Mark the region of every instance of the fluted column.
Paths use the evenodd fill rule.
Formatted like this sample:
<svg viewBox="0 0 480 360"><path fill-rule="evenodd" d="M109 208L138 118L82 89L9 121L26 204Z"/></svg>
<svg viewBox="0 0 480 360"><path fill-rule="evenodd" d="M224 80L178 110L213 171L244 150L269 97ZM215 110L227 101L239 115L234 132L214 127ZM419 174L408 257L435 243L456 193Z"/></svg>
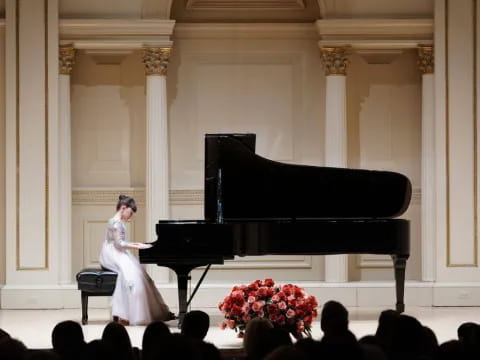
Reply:
<svg viewBox="0 0 480 360"><path fill-rule="evenodd" d="M346 71L348 63L348 56L351 52L350 47L323 47L321 50L321 55L326 77L325 127L325 166L336 167L347 167L347 130L346 107ZM330 255L325 257L325 281L330 282L344 282L348 280L348 255Z"/></svg>
<svg viewBox="0 0 480 360"><path fill-rule="evenodd" d="M146 197L146 241L155 241L155 225L158 220L164 220L169 218L169 168L168 163L169 155L168 132L167 105L166 78L168 64L172 48L166 47L151 47L143 49L143 61L145 65L146 79L146 92L147 152ZM156 266L150 266L147 268L156 282L169 282L168 268L160 268Z"/></svg>
<svg viewBox="0 0 480 360"><path fill-rule="evenodd" d="M59 250L60 268L59 280L61 284L68 284L72 282L72 207L71 154L71 109L70 86L70 76L75 59L75 50L71 45L59 46L59 147L60 151L59 156L60 168L60 202L59 206L61 216L59 220L59 232L60 246Z"/></svg>
<svg viewBox="0 0 480 360"><path fill-rule="evenodd" d="M422 281L435 281L435 266L436 262L435 247L435 169L434 165L435 153L434 143L435 139L434 96L434 57L433 46L418 46L418 62L419 68L422 74L422 157L421 180L421 225L422 247Z"/></svg>

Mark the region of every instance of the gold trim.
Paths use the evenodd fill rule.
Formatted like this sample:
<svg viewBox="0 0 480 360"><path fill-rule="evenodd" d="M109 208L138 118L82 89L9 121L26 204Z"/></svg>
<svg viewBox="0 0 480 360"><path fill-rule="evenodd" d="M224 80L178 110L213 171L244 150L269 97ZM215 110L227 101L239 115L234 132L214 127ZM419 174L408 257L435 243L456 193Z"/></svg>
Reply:
<svg viewBox="0 0 480 360"><path fill-rule="evenodd" d="M448 20L449 16L449 0L445 0L445 53L445 64L446 100L445 104L446 118L446 170L447 174L446 181L446 207L447 217L446 221L447 239L447 253L446 255L447 267L478 267L478 194L477 175L478 167L477 163L478 159L477 154L477 99L477 85L476 81L477 75L477 51L476 47L477 31L477 25L476 21L477 11L477 0L472 0L473 8L472 14L473 18L473 109L473 135L474 143L473 147L474 161L473 165L474 179L474 195L473 199L474 213L474 260L472 264L455 264L451 263L451 258L450 249L451 245L450 230L451 230L450 223L450 164L449 119L449 71L448 64L449 46L448 35L449 24Z"/></svg>
<svg viewBox="0 0 480 360"><path fill-rule="evenodd" d="M48 0L44 0L44 45L45 55L44 64L45 68L44 72L45 112L45 203L45 252L44 267L24 267L20 265L20 183L19 179L20 177L20 117L20 99L19 90L20 86L19 77L20 68L19 63L19 20L20 4L21 0L17 0L16 5L16 61L16 217L16 270L19 271L31 270L29 271L42 270L49 270L49 153L48 149L49 145L49 129L48 86Z"/></svg>

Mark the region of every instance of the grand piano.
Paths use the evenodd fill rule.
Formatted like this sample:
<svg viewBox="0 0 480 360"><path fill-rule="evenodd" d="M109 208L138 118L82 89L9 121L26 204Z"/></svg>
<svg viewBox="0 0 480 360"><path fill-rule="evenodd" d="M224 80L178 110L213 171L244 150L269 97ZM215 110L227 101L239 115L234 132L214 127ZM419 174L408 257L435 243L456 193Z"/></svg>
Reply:
<svg viewBox="0 0 480 360"><path fill-rule="evenodd" d="M156 225L157 239L151 248L139 251L140 262L169 267L177 273L179 304L179 322L181 323L191 301L211 264L221 264L235 256L268 255L390 254L393 260L396 289L396 311L404 312L404 287L406 262L409 256L409 220L395 218L406 212L411 196L411 184L408 178L401 174L392 172L299 165L276 162L255 154L255 134L207 134L205 138L205 165L204 220L179 221L173 220L159 221ZM201 266L207 266L189 300L187 300L187 286L191 270Z"/></svg>

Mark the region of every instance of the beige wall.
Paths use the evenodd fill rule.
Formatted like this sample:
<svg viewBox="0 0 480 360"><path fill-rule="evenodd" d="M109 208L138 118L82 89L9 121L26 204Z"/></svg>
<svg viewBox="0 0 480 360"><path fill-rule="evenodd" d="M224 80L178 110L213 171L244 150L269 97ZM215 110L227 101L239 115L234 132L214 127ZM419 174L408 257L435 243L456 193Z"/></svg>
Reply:
<svg viewBox="0 0 480 360"><path fill-rule="evenodd" d="M5 56L4 58L5 50L5 44L4 31L0 26L0 255L0 280L0 284L5 283L5 240L6 242L5 233L5 214L6 210L5 201Z"/></svg>
<svg viewBox="0 0 480 360"><path fill-rule="evenodd" d="M72 124L72 181L74 190L72 227L73 231L73 254L72 265L74 274L83 267L98 265L98 255L103 238L107 220L113 215L118 194L139 190L142 195L145 184L145 79L140 53L135 53L122 57L91 56L80 51L77 55L71 78L72 91L71 100ZM129 227L129 237L131 241L145 241L145 225L143 200L140 194L137 198L139 209L134 221Z"/></svg>
<svg viewBox="0 0 480 360"><path fill-rule="evenodd" d="M421 77L418 68L416 54L412 51L407 51L394 59L390 64L370 64L363 58L356 54L352 56L347 79L347 87L349 167L386 170L400 172L408 176L414 189L414 195L409 209L403 217L411 219L411 256L407 265L407 279L421 280L421 249L420 208L419 193L415 190L421 188ZM350 278L361 280L393 279L391 268L391 259L387 257L361 255L350 261Z"/></svg>
<svg viewBox="0 0 480 360"><path fill-rule="evenodd" d="M72 117L72 176L73 187L134 187L145 186L145 97L144 92L145 78L139 53L134 53L123 58L114 59L103 57L93 57L79 52L76 58L71 81L72 85L71 107Z"/></svg>

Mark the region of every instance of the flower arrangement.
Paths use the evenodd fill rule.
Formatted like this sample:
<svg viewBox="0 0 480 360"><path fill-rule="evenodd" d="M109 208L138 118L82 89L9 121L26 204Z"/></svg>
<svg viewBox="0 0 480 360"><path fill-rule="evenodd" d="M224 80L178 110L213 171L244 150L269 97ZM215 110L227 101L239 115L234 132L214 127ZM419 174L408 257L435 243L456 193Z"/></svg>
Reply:
<svg viewBox="0 0 480 360"><path fill-rule="evenodd" d="M290 284L282 285L276 285L272 279L266 279L263 281L257 280L248 285L233 286L231 293L218 305L220 311L224 314L225 318L220 324L221 329L231 328L239 332L239 337L243 336L246 325L248 321L256 317L262 317L271 320L274 325L283 328L296 337L301 337L304 335L311 336L311 325L313 320L317 315L317 310L318 304L314 296L307 295L303 289L295 285Z"/></svg>

